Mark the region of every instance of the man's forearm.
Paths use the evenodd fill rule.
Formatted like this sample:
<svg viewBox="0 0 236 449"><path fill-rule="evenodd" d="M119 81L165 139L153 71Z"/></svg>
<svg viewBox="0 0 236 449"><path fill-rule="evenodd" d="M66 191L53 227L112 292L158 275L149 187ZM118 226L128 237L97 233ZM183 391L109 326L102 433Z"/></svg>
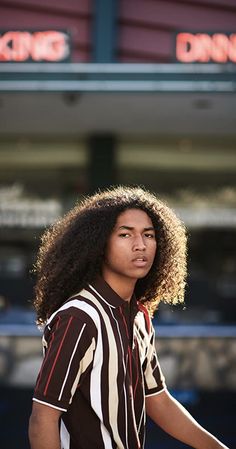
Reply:
<svg viewBox="0 0 236 449"><path fill-rule="evenodd" d="M39 420L31 415L29 426L29 437L31 449L61 449L58 422L53 422L46 420Z"/></svg>
<svg viewBox="0 0 236 449"><path fill-rule="evenodd" d="M215 437L198 424L186 409L167 392L163 394L161 398L156 397L156 402L155 397L147 398L146 403L148 415L164 430L175 438L196 449L229 449Z"/></svg>

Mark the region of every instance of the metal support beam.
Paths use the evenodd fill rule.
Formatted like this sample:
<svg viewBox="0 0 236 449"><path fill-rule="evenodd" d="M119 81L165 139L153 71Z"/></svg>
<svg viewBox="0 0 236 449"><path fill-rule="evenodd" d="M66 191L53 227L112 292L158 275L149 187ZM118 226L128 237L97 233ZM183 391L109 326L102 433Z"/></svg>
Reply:
<svg viewBox="0 0 236 449"><path fill-rule="evenodd" d="M94 7L95 11L94 18L93 46L93 61L99 63L108 63L116 61L115 60L116 28L117 6L117 0L94 0Z"/></svg>
<svg viewBox="0 0 236 449"><path fill-rule="evenodd" d="M115 184L116 183L115 162L115 154L116 150L115 145L116 141L113 135L95 135L90 137L89 142L89 188L90 194L99 189L103 189Z"/></svg>

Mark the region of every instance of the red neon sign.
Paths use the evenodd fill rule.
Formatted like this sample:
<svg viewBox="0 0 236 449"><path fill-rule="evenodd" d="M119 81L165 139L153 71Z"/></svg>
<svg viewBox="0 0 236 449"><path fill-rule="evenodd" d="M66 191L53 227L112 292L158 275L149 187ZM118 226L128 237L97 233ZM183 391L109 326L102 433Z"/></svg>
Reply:
<svg viewBox="0 0 236 449"><path fill-rule="evenodd" d="M70 49L68 40L69 36L65 32L59 31L39 31L35 32L23 31L8 31L1 35L0 36L0 61L9 62L22 62L29 61L40 62L44 61L51 62L58 62L67 59L70 53Z"/></svg>
<svg viewBox="0 0 236 449"><path fill-rule="evenodd" d="M176 40L176 59L181 62L188 63L197 62L201 62L205 63L210 62L219 63L236 62L236 33L228 35L223 33L208 34L204 33L199 33L195 34L191 33L178 33Z"/></svg>

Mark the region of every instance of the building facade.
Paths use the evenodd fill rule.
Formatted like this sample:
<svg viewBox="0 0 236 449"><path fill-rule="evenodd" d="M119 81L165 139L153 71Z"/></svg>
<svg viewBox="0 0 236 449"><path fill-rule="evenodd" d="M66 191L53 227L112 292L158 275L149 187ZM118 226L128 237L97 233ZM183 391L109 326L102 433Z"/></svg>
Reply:
<svg viewBox="0 0 236 449"><path fill-rule="evenodd" d="M173 1L131 0L125 1L103 0L59 1L17 1L10 0L0 2L0 193L1 258L0 262L1 294L14 304L26 305L32 294L33 281L27 274L34 259L39 237L44 228L64 212L82 195L112 184L122 183L143 185L168 200L185 221L191 233L190 244L190 283L193 289L188 294L196 317L196 311L202 319L202 307L206 312L205 321L232 321L236 298L235 272L236 180L235 123L236 93L236 5L232 0L204 1ZM210 306L207 314L206 302Z"/></svg>

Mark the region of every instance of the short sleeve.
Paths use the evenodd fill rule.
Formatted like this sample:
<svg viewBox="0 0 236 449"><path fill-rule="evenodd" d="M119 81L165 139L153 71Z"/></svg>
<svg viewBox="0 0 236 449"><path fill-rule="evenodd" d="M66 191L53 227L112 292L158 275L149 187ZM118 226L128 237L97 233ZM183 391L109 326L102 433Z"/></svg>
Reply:
<svg viewBox="0 0 236 449"><path fill-rule="evenodd" d="M149 339L145 362L143 367L144 371L144 377L145 395L148 396L153 395L162 391L166 388L165 379L160 366L155 347L155 332L152 324L150 318L147 318L150 320L148 325L149 335Z"/></svg>
<svg viewBox="0 0 236 449"><path fill-rule="evenodd" d="M45 351L44 359L37 380L34 393L33 400L43 403L63 411L66 411L72 400L74 394L82 378L92 365L96 341L96 334L86 321L78 319L78 317L68 313L58 313L50 324L46 326L43 339Z"/></svg>

